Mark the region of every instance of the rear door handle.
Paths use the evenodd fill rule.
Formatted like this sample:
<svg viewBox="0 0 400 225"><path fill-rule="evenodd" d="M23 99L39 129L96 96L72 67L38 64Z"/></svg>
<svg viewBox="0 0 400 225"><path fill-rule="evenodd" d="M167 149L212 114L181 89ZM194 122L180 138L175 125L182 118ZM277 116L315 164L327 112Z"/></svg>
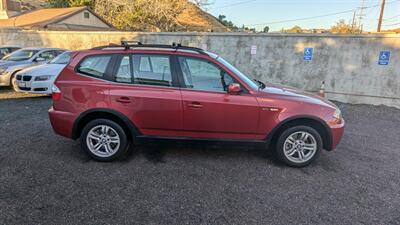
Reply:
<svg viewBox="0 0 400 225"><path fill-rule="evenodd" d="M192 102L187 105L187 106L191 108L203 108L203 104L202 106L201 103L197 102Z"/></svg>
<svg viewBox="0 0 400 225"><path fill-rule="evenodd" d="M129 97L121 97L116 100L116 101L120 103L131 103L131 101Z"/></svg>

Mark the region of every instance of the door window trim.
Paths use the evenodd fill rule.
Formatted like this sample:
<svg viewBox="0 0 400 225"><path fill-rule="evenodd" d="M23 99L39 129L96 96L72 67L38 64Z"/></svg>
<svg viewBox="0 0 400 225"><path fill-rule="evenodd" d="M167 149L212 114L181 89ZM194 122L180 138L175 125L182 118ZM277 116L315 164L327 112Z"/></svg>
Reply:
<svg viewBox="0 0 400 225"><path fill-rule="evenodd" d="M115 61L116 62L112 65L113 69L110 73L112 74L110 78L112 78L109 80L115 83L120 84L151 87L172 88L180 88L179 83L177 72L175 64L173 60L173 55L169 54L163 54L159 53L155 54L151 53L126 53L122 54L115 54L117 55ZM153 85L147 84L140 84L134 83L134 64L135 64L134 60L136 56L159 56L168 57L170 66L171 73L172 85L170 86ZM130 58L131 75L133 75L131 83L127 83L117 82L116 79L116 74L118 71L119 66L123 58L123 57L127 56L129 54Z"/></svg>

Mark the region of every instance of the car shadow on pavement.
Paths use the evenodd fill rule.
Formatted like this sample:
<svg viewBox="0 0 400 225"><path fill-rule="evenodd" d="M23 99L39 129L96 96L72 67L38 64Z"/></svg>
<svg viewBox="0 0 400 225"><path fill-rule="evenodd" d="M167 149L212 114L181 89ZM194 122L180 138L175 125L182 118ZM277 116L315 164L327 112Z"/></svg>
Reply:
<svg viewBox="0 0 400 225"><path fill-rule="evenodd" d="M265 161L273 165L281 167L283 165L276 161L271 151L270 150L262 149L256 147L242 146L237 146L233 147L213 145L179 145L173 146L157 144L153 144L151 145L140 146L131 149L123 161L128 162L132 161L135 157L144 157L150 162L155 164L164 163L168 163L167 157L171 156L174 158L186 157L213 158L221 158L221 157L243 159L257 158Z"/></svg>

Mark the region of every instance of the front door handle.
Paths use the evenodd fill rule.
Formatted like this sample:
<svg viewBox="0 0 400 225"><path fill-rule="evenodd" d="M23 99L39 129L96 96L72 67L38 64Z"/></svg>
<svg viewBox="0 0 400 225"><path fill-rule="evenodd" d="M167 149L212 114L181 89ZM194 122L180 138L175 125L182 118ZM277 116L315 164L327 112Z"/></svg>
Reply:
<svg viewBox="0 0 400 225"><path fill-rule="evenodd" d="M121 97L116 100L116 101L120 103L125 103L123 104L131 103L131 101L129 97Z"/></svg>
<svg viewBox="0 0 400 225"><path fill-rule="evenodd" d="M203 108L203 105L201 103L197 102L192 102L187 105L189 108Z"/></svg>

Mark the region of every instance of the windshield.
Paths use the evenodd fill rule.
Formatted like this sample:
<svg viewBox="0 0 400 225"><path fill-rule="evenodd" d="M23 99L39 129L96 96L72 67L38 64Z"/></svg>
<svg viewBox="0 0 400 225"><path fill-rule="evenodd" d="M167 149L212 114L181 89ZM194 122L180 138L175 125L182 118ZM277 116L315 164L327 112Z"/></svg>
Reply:
<svg viewBox="0 0 400 225"><path fill-rule="evenodd" d="M61 54L49 62L49 64L68 64L70 62L71 56L71 52L65 52Z"/></svg>
<svg viewBox="0 0 400 225"><path fill-rule="evenodd" d="M39 50L18 50L4 57L2 60L11 61L21 61L28 60L34 56L38 51Z"/></svg>
<svg viewBox="0 0 400 225"><path fill-rule="evenodd" d="M236 68L221 57L218 56L216 59L217 60L233 72L238 76L247 84L252 88L254 89L258 89L259 86L251 79L246 75L244 74Z"/></svg>

